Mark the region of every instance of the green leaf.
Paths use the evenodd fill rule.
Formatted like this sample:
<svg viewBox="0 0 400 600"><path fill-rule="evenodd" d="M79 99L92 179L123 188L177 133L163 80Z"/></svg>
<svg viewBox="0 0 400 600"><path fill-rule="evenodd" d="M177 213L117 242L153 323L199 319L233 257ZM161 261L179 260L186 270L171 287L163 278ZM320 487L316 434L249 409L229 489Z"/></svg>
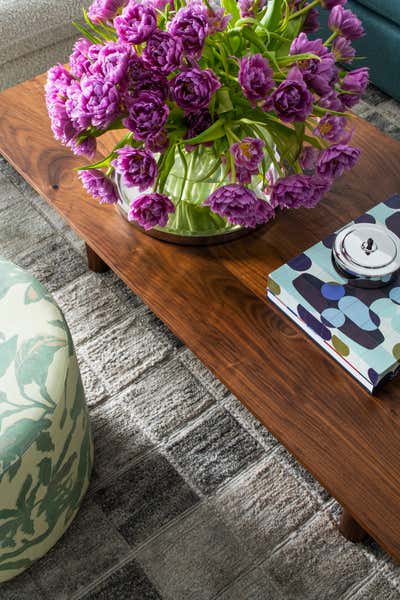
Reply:
<svg viewBox="0 0 400 600"><path fill-rule="evenodd" d="M275 31L277 29L280 22L282 18L284 5L285 4L284 0L269 0L267 10L260 23L271 31Z"/></svg>
<svg viewBox="0 0 400 600"><path fill-rule="evenodd" d="M216 93L216 111L219 115L233 110L234 109L228 88L222 86Z"/></svg>
<svg viewBox="0 0 400 600"><path fill-rule="evenodd" d="M161 158L161 162L159 164L159 175L155 185L155 189L157 189L162 193L164 189L165 184L169 174L175 162L175 144L171 143L169 147Z"/></svg>
<svg viewBox="0 0 400 600"><path fill-rule="evenodd" d="M261 53L264 53L266 49L265 45L260 38L253 29L247 26L243 28L242 27L241 32L244 38L251 42Z"/></svg>
<svg viewBox="0 0 400 600"><path fill-rule="evenodd" d="M38 450L39 451L46 452L51 451L55 449L55 447L53 443L49 432L47 431L42 431L38 437L36 441L36 446Z"/></svg>
<svg viewBox="0 0 400 600"><path fill-rule="evenodd" d="M240 13L237 1L235 0L222 0L221 3L225 10L228 14L232 15L232 17L229 23L229 26L232 27L234 26L236 22L240 19Z"/></svg>
<svg viewBox="0 0 400 600"><path fill-rule="evenodd" d="M144 142L139 142L133 139L133 133L131 132L125 135L108 156L93 164L89 164L84 166L74 168L75 171L87 170L100 168L109 167L111 162L116 156L116 150L126 145L129 145L133 147L141 147ZM125 128L121 122L121 118L118 118L108 126L107 131L118 129L123 129ZM94 132L85 131L81 141L91 136L97 137L102 135L105 131L97 130Z"/></svg>
<svg viewBox="0 0 400 600"><path fill-rule="evenodd" d="M305 122L295 122L294 125L295 130L297 139L299 144L302 144L304 138L305 128Z"/></svg>
<svg viewBox="0 0 400 600"><path fill-rule="evenodd" d="M222 117L216 121L207 129L198 135L192 138L185 140L182 143L188 144L187 143L195 145L210 141L213 141L220 138L225 136L225 131L224 127L225 121Z"/></svg>
<svg viewBox="0 0 400 600"><path fill-rule="evenodd" d="M96 36L95 36L91 33L86 30L86 29L76 22L72 20L72 25L85 37L94 44L98 44L102 42L103 41Z"/></svg>
<svg viewBox="0 0 400 600"><path fill-rule="evenodd" d="M83 13L86 24L94 31L94 35L96 34L102 38L106 41L111 41L109 40L116 41L117 37L115 33L108 32L104 30L104 28L100 25L95 25L89 18L86 10L83 7Z"/></svg>
<svg viewBox="0 0 400 600"><path fill-rule="evenodd" d="M311 53L304 53L300 54L287 56L281 56L277 57L277 61L280 66L291 64L295 62L306 60L314 59L320 61L321 59L318 55Z"/></svg>
<svg viewBox="0 0 400 600"><path fill-rule="evenodd" d="M87 165L81 167L77 167L73 170L79 171L84 170L97 169L109 166L111 161L114 157L115 159L115 154L114 149L107 157L101 160L96 163Z"/></svg>
<svg viewBox="0 0 400 600"><path fill-rule="evenodd" d="M4 342L0 343L0 378L4 375L14 359L16 354L17 344L17 334Z"/></svg>
<svg viewBox="0 0 400 600"><path fill-rule="evenodd" d="M351 114L344 112L336 111L326 108L320 107L314 104L313 111L316 115L323 116L326 114L330 114L340 116L351 117Z"/></svg>

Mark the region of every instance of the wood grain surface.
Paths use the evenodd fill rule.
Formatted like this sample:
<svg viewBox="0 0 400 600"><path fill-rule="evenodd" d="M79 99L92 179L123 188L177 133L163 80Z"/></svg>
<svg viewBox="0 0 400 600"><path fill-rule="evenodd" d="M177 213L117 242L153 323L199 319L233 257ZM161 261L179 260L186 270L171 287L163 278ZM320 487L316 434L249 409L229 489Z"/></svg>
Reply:
<svg viewBox="0 0 400 600"><path fill-rule="evenodd" d="M0 151L23 176L65 219L87 243L144 301L241 401L297 458L372 536L395 558L400 560L400 379L388 385L374 397L370 395L264 297L268 273L334 230L400 189L400 145L364 122L355 118L355 141L363 150L358 167L341 179L319 207L310 211L301 209L282 213L270 227L225 245L197 248L176 246L147 237L130 226L113 207L99 205L85 194L72 168L83 163L52 138L43 99L43 76L1 93L0 98ZM106 152L114 136L110 134L100 142L100 152Z"/></svg>

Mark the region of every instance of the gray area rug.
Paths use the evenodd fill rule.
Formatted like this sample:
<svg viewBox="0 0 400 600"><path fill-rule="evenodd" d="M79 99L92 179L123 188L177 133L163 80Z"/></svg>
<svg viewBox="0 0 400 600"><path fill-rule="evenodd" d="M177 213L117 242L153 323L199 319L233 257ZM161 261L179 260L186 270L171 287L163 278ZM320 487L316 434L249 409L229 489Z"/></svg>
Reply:
<svg viewBox="0 0 400 600"><path fill-rule="evenodd" d="M97 275L87 271L82 243L5 161L0 162L0 253L33 273L53 293L69 321L83 375L95 438L95 471L90 490L74 523L54 549L23 575L0 587L0 600L212 600L392 600L400 598L400 569L372 540L364 545L350 544L337 531L338 505L317 483L166 328L114 274ZM399 105L371 87L358 112L391 135L400 140Z"/></svg>

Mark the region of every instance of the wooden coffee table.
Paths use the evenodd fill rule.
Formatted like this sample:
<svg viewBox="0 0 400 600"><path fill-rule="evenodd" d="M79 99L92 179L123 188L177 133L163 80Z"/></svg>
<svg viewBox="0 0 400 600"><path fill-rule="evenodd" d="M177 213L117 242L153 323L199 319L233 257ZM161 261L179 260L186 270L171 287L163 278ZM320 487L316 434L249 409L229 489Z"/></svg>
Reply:
<svg viewBox="0 0 400 600"><path fill-rule="evenodd" d="M112 206L101 206L86 195L72 169L83 162L52 138L43 98L44 75L0 93L0 152L43 197L56 209L87 244L89 267L97 271L110 267L198 357L320 482L344 507L340 530L350 539L360 540L366 531L396 558L400 560L400 379L388 385L374 397L369 394L266 299L265 292L268 273L350 220L400 189L400 145L357 118L355 141L363 150L359 165L342 179L319 207L310 211L302 209L281 214L270 227L223 246L197 247L177 246L149 238L132 227ZM112 133L101 144L100 151L106 153L111 141Z"/></svg>

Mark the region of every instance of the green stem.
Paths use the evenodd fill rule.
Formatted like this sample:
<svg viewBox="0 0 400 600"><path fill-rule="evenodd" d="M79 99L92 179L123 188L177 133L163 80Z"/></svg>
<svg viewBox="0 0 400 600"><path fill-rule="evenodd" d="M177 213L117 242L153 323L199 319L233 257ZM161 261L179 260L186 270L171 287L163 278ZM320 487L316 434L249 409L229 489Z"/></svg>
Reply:
<svg viewBox="0 0 400 600"><path fill-rule="evenodd" d="M328 39L324 42L324 46L327 46L333 42L339 34L340 32L338 31L334 31Z"/></svg>
<svg viewBox="0 0 400 600"><path fill-rule="evenodd" d="M187 168L186 173L184 179L184 183L181 192L181 198L185 192L186 195L186 190L188 190L187 194L184 198L191 197L192 180L194 168L198 155L198 147L196 147L194 151L190 153L189 165Z"/></svg>
<svg viewBox="0 0 400 600"><path fill-rule="evenodd" d="M274 150L270 145L266 137L263 133L262 129L260 130L258 126L254 127L255 131L257 132L259 136L264 142L266 151L271 161L274 165L280 177L283 177L284 175L280 165L276 158L274 151Z"/></svg>
<svg viewBox="0 0 400 600"><path fill-rule="evenodd" d="M236 169L234 159L230 149L232 145L232 143L234 139L234 135L231 129L227 127L225 127L225 131L229 146L226 155L227 162L230 166L231 178L232 183L236 183Z"/></svg>
<svg viewBox="0 0 400 600"><path fill-rule="evenodd" d="M308 13L310 9L320 4L320 0L313 0L313 1L300 10L292 14L289 18L289 20L292 20L301 16Z"/></svg>
<svg viewBox="0 0 400 600"><path fill-rule="evenodd" d="M179 197L178 202L181 202L185 185L187 181L188 173L188 167L186 159L184 153L181 146L179 145L177 146L184 170L184 176L181 184L181 188Z"/></svg>

